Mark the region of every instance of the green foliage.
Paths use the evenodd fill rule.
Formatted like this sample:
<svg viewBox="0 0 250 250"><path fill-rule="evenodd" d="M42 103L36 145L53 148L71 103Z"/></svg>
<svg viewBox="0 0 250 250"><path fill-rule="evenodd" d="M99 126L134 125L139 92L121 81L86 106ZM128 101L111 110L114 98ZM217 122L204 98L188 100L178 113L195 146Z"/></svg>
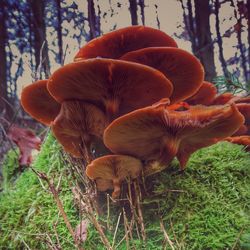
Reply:
<svg viewBox="0 0 250 250"><path fill-rule="evenodd" d="M150 194L143 202L144 221L146 225L147 241L146 247L138 240L134 230L134 241L129 243L134 245L136 249L161 249L164 244L164 237L159 222L159 217L162 217L165 228L176 249L231 249L235 244L235 249L249 249L250 241L250 192L250 160L249 153L244 152L240 146L224 142L199 151L192 156L186 170L182 173L178 171L178 165L175 161L170 168L165 171L153 176L146 180L146 185ZM56 243L55 234L53 228L53 223L58 222L56 227L63 249L74 249L71 237L62 219L58 214L57 208L50 193L44 190L35 174L28 169L15 181L15 185L0 194L0 249L20 249L28 246L32 249L49 249L43 240L45 233L51 234L52 242ZM53 138L49 136L46 141L39 156L34 164L34 168L47 173L57 183L58 177L63 174L60 197L63 202L67 214L74 228L80 221L72 199L70 174L64 165L58 147ZM105 249L96 230L91 225L88 230L88 237L83 246L87 250L95 249L100 250ZM120 207L116 204L111 204L110 223L112 229L106 232L108 239L112 242ZM121 218L115 245L124 237L123 223ZM103 218L98 219L105 225L107 221L105 212ZM103 211L106 212L105 198L101 201ZM126 244L123 240L118 249L126 249ZM11 156L6 164L12 164Z"/></svg>
<svg viewBox="0 0 250 250"><path fill-rule="evenodd" d="M227 76L217 76L213 81L218 89L220 93L229 92L233 92L231 93L235 94L243 92L249 93L250 91L249 87L247 84L243 84L235 75L229 72L228 71Z"/></svg>

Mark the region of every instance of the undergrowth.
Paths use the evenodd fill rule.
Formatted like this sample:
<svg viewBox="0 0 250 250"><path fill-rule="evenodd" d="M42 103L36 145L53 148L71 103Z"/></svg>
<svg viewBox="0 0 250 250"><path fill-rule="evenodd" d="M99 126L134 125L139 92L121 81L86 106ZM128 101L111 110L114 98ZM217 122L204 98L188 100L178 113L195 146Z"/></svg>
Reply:
<svg viewBox="0 0 250 250"><path fill-rule="evenodd" d="M167 170L151 177L146 180L146 186L149 194L143 201L143 213L147 236L147 245L143 247L134 230L134 241L129 243L137 249L165 249L171 249L165 239L158 220L162 219L166 231L175 249L250 249L250 170L250 160L249 153L244 152L240 146L225 142L200 150L191 157L187 169L183 172L178 172L178 165L175 161ZM48 238L56 245L56 231L63 249L74 249L74 243L58 211L52 196L31 170L27 169L17 178L11 178L16 155L11 152L6 159L4 168L5 176L9 176L0 195L0 249L48 249ZM59 147L52 136L48 137L39 155L33 165L35 169L45 172L56 184L62 174L60 197L66 212L73 227L77 226L81 220L72 196L72 180L69 170L62 160ZM84 249L105 249L94 227L89 226L87 240L83 245ZM110 208L110 231L106 230L107 238L112 242L118 216L121 210L118 204L112 204ZM121 218L117 232L115 245L124 238L123 222ZM105 197L101 194L104 214L99 220L103 225L107 224ZM126 249L126 244L124 240L117 249Z"/></svg>

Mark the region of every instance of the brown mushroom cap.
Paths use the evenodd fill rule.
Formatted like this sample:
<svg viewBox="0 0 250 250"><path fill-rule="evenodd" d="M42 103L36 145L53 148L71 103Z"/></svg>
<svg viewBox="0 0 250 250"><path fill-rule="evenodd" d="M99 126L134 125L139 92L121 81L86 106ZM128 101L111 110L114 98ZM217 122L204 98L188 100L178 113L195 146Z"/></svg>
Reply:
<svg viewBox="0 0 250 250"><path fill-rule="evenodd" d="M60 110L60 104L54 100L52 96L49 93L47 89L47 84L48 80L41 80L27 86L22 90L21 97L21 104L25 111L31 116L38 121L46 125L50 125L51 122L55 119L58 114Z"/></svg>
<svg viewBox="0 0 250 250"><path fill-rule="evenodd" d="M104 111L108 116L113 118L139 108L150 105L162 98L170 96L173 88L171 82L160 72L150 67L135 63L109 59L92 59L83 61L72 63L65 66L56 71L51 77L48 84L48 89L52 96L59 102L75 99L78 100L83 100L96 105Z"/></svg>
<svg viewBox="0 0 250 250"><path fill-rule="evenodd" d="M123 155L107 155L96 159L89 164L86 169L86 174L90 179L94 180L99 178L107 180L113 180L114 191L112 195L113 199L119 197L120 193L120 186L122 181L129 177L134 178L138 177L140 175L142 168L142 162L134 157Z"/></svg>
<svg viewBox="0 0 250 250"><path fill-rule="evenodd" d="M217 90L214 84L210 83L211 82L204 81L198 91L192 96L185 101L192 105L202 104L203 105L210 105L213 101L217 93Z"/></svg>
<svg viewBox="0 0 250 250"><path fill-rule="evenodd" d="M200 87L204 79L204 71L203 67L197 58L188 52L178 48L155 47L153 48L147 48L135 51L130 52L121 57L121 60L131 61L147 65L156 69L162 72L172 83L174 88L171 97L170 96L171 103L182 101L196 93Z"/></svg>
<svg viewBox="0 0 250 250"><path fill-rule="evenodd" d="M102 138L104 129L107 124L106 115L99 109L91 104L80 101L64 101L61 106L61 109L59 114L52 124L52 131L59 143L63 145L65 151L76 157L82 158L84 155L85 145L87 150L91 150L94 144L102 143Z"/></svg>
<svg viewBox="0 0 250 250"><path fill-rule="evenodd" d="M75 60L84 59L94 58L98 57L107 58L119 59L122 55L128 52L139 49L149 47L177 47L176 41L169 36L163 32L159 30L153 28L142 26L131 26L129 27L123 28L106 34L102 36L92 40L80 49L80 50L75 57Z"/></svg>
<svg viewBox="0 0 250 250"><path fill-rule="evenodd" d="M211 145L222 139L231 135L243 124L244 118L233 104L224 106L195 106L185 111L177 111L169 110L161 106L157 108L149 107L132 112L119 118L114 121L105 129L104 136L104 143L113 153L130 155L145 160L157 160L161 163L168 164L176 155L183 169L189 157L192 153L200 148Z"/></svg>

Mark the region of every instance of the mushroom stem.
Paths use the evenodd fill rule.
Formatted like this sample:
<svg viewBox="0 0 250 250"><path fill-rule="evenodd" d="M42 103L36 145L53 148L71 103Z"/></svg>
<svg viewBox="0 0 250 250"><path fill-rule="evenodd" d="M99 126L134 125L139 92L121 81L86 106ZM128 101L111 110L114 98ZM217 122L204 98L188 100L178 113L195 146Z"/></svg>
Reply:
<svg viewBox="0 0 250 250"><path fill-rule="evenodd" d="M116 117L119 110L119 101L118 99L112 98L113 99L109 99L105 101L106 111L106 112L108 119L109 122L113 121Z"/></svg>
<svg viewBox="0 0 250 250"><path fill-rule="evenodd" d="M117 178L113 179L113 184L114 190L112 194L112 198L115 199L119 197L120 195L121 187L120 189L121 181L118 179L120 178Z"/></svg>
<svg viewBox="0 0 250 250"><path fill-rule="evenodd" d="M160 158L159 160L160 164L166 164L166 167L173 159L176 155L178 151L180 142L179 140L176 140L176 138L171 138L167 139L163 139L163 144L161 150Z"/></svg>

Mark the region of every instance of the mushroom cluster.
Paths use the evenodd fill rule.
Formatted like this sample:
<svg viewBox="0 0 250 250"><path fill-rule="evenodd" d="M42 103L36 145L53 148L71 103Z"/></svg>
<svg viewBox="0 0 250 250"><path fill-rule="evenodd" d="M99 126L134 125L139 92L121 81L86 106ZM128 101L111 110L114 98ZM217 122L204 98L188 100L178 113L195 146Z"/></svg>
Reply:
<svg viewBox="0 0 250 250"><path fill-rule="evenodd" d="M243 102L232 101L233 97L223 103L224 98L216 97L216 88L211 84L204 81L204 69L198 59L190 53L178 48L176 42L166 34L159 30L143 26L133 26L111 32L93 40L80 49L73 62L62 67L53 73L49 79L36 82L23 89L21 99L22 106L33 118L46 125L51 127L53 133L66 152L75 157L84 158L87 153L91 161L86 168L86 176L96 181L97 187L100 191L114 188L113 198L119 197L121 182L129 177L134 178L139 176L142 171L148 175L163 169L177 156L183 170L191 154L200 148L208 146L231 136L244 126L249 126L249 106Z"/></svg>

